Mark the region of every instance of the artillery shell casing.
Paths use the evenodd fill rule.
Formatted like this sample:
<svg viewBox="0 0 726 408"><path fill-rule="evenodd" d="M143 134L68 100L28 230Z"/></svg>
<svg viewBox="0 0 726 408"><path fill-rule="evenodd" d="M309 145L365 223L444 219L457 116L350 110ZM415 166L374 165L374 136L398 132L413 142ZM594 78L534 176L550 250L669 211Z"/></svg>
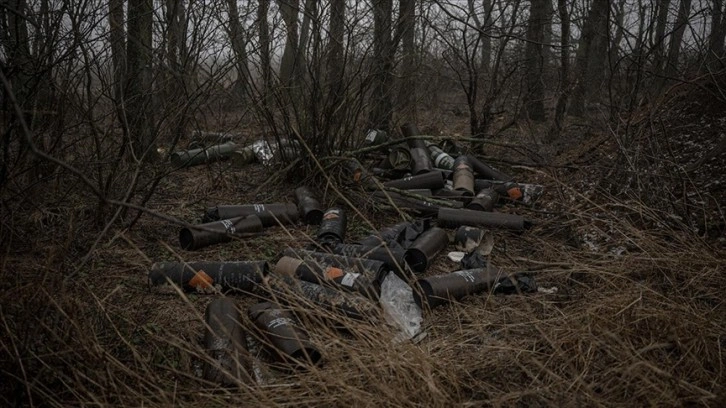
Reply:
<svg viewBox="0 0 726 408"><path fill-rule="evenodd" d="M411 154L408 148L403 146L393 146L382 163L384 169L390 169L402 171L407 171L411 168L412 159Z"/></svg>
<svg viewBox="0 0 726 408"><path fill-rule="evenodd" d="M203 224L197 225L198 228L192 227L181 229L179 235L180 246L186 250L196 250L211 245L231 241L233 235L259 232L263 230L263 224L259 217L252 215L228 219L224 219Z"/></svg>
<svg viewBox="0 0 726 408"><path fill-rule="evenodd" d="M439 226L456 227L463 225L498 227L521 231L526 229L532 224L523 217L518 215L498 213L463 209L458 209L440 208L437 216Z"/></svg>
<svg viewBox="0 0 726 408"><path fill-rule="evenodd" d="M466 155L462 155L457 158L454 163L454 171L452 176L453 182L453 189L457 191L462 191L467 195L474 196L474 175L472 167Z"/></svg>
<svg viewBox="0 0 726 408"><path fill-rule="evenodd" d="M227 143L210 146L206 148L200 148L184 151L175 152L171 154L170 159L172 166L177 168L194 166L227 159L232 152L239 147L234 142L229 142Z"/></svg>
<svg viewBox="0 0 726 408"><path fill-rule="evenodd" d="M487 189L492 189L501 196L507 197L513 200L519 200L523 198L523 185L514 182L508 181L507 182L495 180L491 180L475 179L475 189L479 191Z"/></svg>
<svg viewBox="0 0 726 408"><path fill-rule="evenodd" d="M376 285L379 285L391 269L385 262L368 258L349 256L327 252L322 252L300 249L287 248L283 251L283 255L308 261L315 261L325 265L333 266L361 274Z"/></svg>
<svg viewBox="0 0 726 408"><path fill-rule="evenodd" d="M382 201L383 204L391 204L387 201L390 200L398 207L405 209L413 210L421 216L435 216L438 211L438 206L426 200L418 199L400 194L395 192L388 192L376 191L371 196Z"/></svg>
<svg viewBox="0 0 726 408"><path fill-rule="evenodd" d="M434 167L439 169L454 170L454 163L455 159L451 156L445 152L438 146L430 143L427 147L429 150Z"/></svg>
<svg viewBox="0 0 726 408"><path fill-rule="evenodd" d="M301 300L310 302L317 306L320 310L337 316L350 318L358 320L377 320L380 314L379 304L357 293L345 292L321 285L283 275L274 275L269 281L270 295L287 304L299 306ZM306 310L318 309L305 307Z"/></svg>
<svg viewBox="0 0 726 408"><path fill-rule="evenodd" d="M468 295L487 290L494 286L499 280L505 276L498 268L490 267L484 268L456 271L448 274L432 276L418 280L413 291L415 302L421 307L426 304L430 308L443 304L450 301L460 299Z"/></svg>
<svg viewBox="0 0 726 408"><path fill-rule="evenodd" d="M251 215L255 215L259 217L264 227L276 226L280 223L285 224L291 224L296 223L299 217L299 213L296 205L291 203L272 203L268 204L221 205L207 208L203 219L205 222L222 219L227 219Z"/></svg>
<svg viewBox="0 0 726 408"><path fill-rule="evenodd" d="M415 272L419 273L424 272L439 253L448 245L449 241L446 231L437 227L433 227L423 233L414 241L413 245L406 250L405 258L406 262Z"/></svg>
<svg viewBox="0 0 726 408"><path fill-rule="evenodd" d="M276 359L283 364L291 365L296 368L303 368L310 365L317 365L321 360L321 352L310 342L308 333L291 312L269 302L263 302L250 307L249 316L262 336L267 340L267 345Z"/></svg>
<svg viewBox="0 0 726 408"><path fill-rule="evenodd" d="M348 257L361 258L373 260L382 262L389 270L403 270L405 265L404 256L405 252L401 249L389 248L381 244L370 246L355 244L339 244L328 248L332 252L336 254Z"/></svg>
<svg viewBox="0 0 726 408"><path fill-rule="evenodd" d="M329 262L324 263L317 260L309 259L301 259L283 255L277 263L275 269L276 274L291 276L313 283L325 284L340 289L352 292L357 292L371 299L377 299L380 293L380 288L375 285L373 280L362 274L354 271L354 268L346 269L336 266Z"/></svg>
<svg viewBox="0 0 726 408"><path fill-rule="evenodd" d="M454 245L459 249L468 252L477 247L478 247L484 238L485 234L484 230L475 227L462 225L455 230L453 241Z"/></svg>
<svg viewBox="0 0 726 408"><path fill-rule="evenodd" d="M318 242L329 244L335 244L342 243L345 237L347 225L347 219L345 211L341 208L334 207L327 210L323 216L318 231L317 236Z"/></svg>
<svg viewBox="0 0 726 408"><path fill-rule="evenodd" d="M412 160L412 164L411 168L412 174L416 175L425 173L429 172L433 170L433 165L429 154L429 150L425 147L415 147L410 149L410 151Z"/></svg>
<svg viewBox="0 0 726 408"><path fill-rule="evenodd" d="M492 168L477 158L471 155L468 155L468 159L475 173L489 179L505 181L512 181L513 177Z"/></svg>
<svg viewBox="0 0 726 408"><path fill-rule="evenodd" d="M494 207L498 200L499 194L491 188L486 189L482 189L466 207L468 209L480 211L491 211Z"/></svg>
<svg viewBox="0 0 726 408"><path fill-rule="evenodd" d="M153 264L148 275L149 281L152 286L157 286L171 283L187 291L204 291L213 287L217 287L223 291L235 291L250 292L258 286L269 272L269 266L266 260L258 261L222 262L208 262L204 261L184 263L178 262L158 262Z"/></svg>
<svg viewBox="0 0 726 408"><path fill-rule="evenodd" d="M383 186L407 190L410 189L427 189L434 190L443 188L445 185L445 179L443 173L437 170L432 171L421 174L405 177L401 179L391 180L383 183Z"/></svg>
<svg viewBox="0 0 726 408"><path fill-rule="evenodd" d="M219 383L225 386L234 386L245 380L249 382L251 378L248 371L248 358L246 349L245 332L237 307L231 298L221 297L211 301L205 310L205 320L206 324L204 338L205 349L210 356L212 361L205 361L203 375L206 380Z"/></svg>
<svg viewBox="0 0 726 408"><path fill-rule="evenodd" d="M294 192L300 215L306 224L313 225L319 225L323 217L323 211L320 202L315 197L310 189L304 185L300 187L296 188Z"/></svg>

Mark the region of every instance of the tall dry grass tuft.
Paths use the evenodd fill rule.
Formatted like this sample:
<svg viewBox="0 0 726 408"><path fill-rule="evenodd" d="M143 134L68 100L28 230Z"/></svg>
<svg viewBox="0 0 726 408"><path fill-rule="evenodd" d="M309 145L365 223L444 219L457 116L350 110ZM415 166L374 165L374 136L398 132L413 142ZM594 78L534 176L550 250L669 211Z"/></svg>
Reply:
<svg viewBox="0 0 726 408"><path fill-rule="evenodd" d="M270 230L260 237L240 240L194 253L175 253L172 249L177 229L158 219L143 217L135 231L121 232L101 242L90 261L68 280L73 263L51 261L46 254L62 252L62 243L49 241L35 247L30 258L20 250L4 251L0 299L0 403L55 406L101 405L124 406L272 405L361 406L573 406L694 405L719 406L726 400L725 347L726 324L724 252L694 234L662 222L664 214L636 201L625 202L603 193L583 194L567 190L576 200L543 197L559 204L544 211L516 208L538 222L534 228L523 234L496 232L492 263L509 271L529 271L543 288L557 287L557 292L514 295L483 293L424 314L426 337L417 343L393 343L396 331L383 321L369 322L335 318L301 299L293 299L288 307L300 315L313 343L323 354L322 365L297 373L274 369L259 337L255 336L246 311L258 298L248 295L234 295L254 346L242 362L256 368L234 388L223 388L200 377L204 363L212 361L203 348L204 310L214 296L182 293L161 294L146 287L146 273L152 261L171 259L272 259L286 246L302 246L315 231L307 226ZM150 204L164 212L192 222L193 207L168 205L201 188L187 181L189 187ZM380 226L380 214L363 219L357 214L351 217L350 230L362 234L371 225ZM439 258L428 275L456 270L457 265ZM554 178L544 181L552 192L564 187ZM284 197L270 189L270 200ZM346 329L338 330L330 321L339 321Z"/></svg>

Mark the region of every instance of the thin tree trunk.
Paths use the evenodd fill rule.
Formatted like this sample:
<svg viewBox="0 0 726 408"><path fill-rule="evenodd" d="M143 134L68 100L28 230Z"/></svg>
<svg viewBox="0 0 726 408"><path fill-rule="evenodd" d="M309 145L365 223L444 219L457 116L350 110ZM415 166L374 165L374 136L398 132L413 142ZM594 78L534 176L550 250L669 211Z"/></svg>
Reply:
<svg viewBox="0 0 726 408"><path fill-rule="evenodd" d="M299 40L298 31L298 22L299 0L277 0L286 29L286 37L285 46L282 57L280 69L280 79L283 86L291 86L294 77L296 77L296 59L298 55Z"/></svg>
<svg viewBox="0 0 726 408"><path fill-rule="evenodd" d="M662 75L664 63L665 47L665 32L670 4L670 0L659 0L657 4L656 15L656 23L655 34L653 39L654 55L653 61L654 71L657 76Z"/></svg>
<svg viewBox="0 0 726 408"><path fill-rule="evenodd" d="M404 120L412 123L416 123L416 90L417 86L416 73L416 62L414 38L415 20L415 0L400 0L400 21L402 54L401 67L401 80L398 99L399 112Z"/></svg>
<svg viewBox="0 0 726 408"><path fill-rule="evenodd" d="M327 80L329 90L328 92L329 104L334 107L338 104L342 97L342 84L344 72L344 46L345 12L346 0L331 0L330 11L330 32L328 50Z"/></svg>
<svg viewBox="0 0 726 408"><path fill-rule="evenodd" d="M525 96L525 104L523 114L535 121L545 121L544 102L544 89L543 78L544 56L544 41L546 25L550 23L547 18L547 3L543 1L534 1L531 5L526 36L525 57L525 83L526 87Z"/></svg>
<svg viewBox="0 0 726 408"><path fill-rule="evenodd" d="M263 83L263 95L267 94L271 86L272 79L270 57L270 44L268 16L270 1L268 0L260 0L258 4L257 13L257 20L259 40L261 74Z"/></svg>
<svg viewBox="0 0 726 408"><path fill-rule="evenodd" d="M711 13L712 11L711 31L709 37L709 47L707 53L706 61L709 68L717 70L723 67L723 65L719 64L720 60L724 55L724 37L726 34L726 21L722 4L722 0L712 0Z"/></svg>
<svg viewBox="0 0 726 408"><path fill-rule="evenodd" d="M244 100L247 89L247 82L249 78L248 55L247 55L245 34L240 19L237 4L237 0L227 0L229 20L228 33L234 55L237 74L237 79L234 87L236 96L240 101Z"/></svg>
<svg viewBox="0 0 726 408"><path fill-rule="evenodd" d="M609 4L609 0L594 0L592 4L584 25L576 60L576 84L572 96L573 100L570 109L570 113L576 116L584 115L586 106L590 100L596 89L600 88L604 74L604 66L607 50L607 39Z"/></svg>
<svg viewBox="0 0 726 408"><path fill-rule="evenodd" d="M548 140L551 141L558 137L564 125L565 114L569 96L569 68L570 24L566 0L558 0L558 11L561 23L560 54L560 94L556 104L553 124L548 136Z"/></svg>
<svg viewBox="0 0 726 408"><path fill-rule="evenodd" d="M152 102L153 89L152 84L152 42L153 8L152 0L129 0L127 30L128 35L127 48L127 62L126 103L131 141L133 145L133 151L136 160L153 160L157 158L157 153L154 147L154 110Z"/></svg>
<svg viewBox="0 0 726 408"><path fill-rule="evenodd" d="M391 89L393 64L393 44L391 34L393 0L373 0L374 30L373 72L372 76L373 86L369 122L370 128L388 131L391 123L392 113Z"/></svg>
<svg viewBox="0 0 726 408"><path fill-rule="evenodd" d="M691 0L682 0L680 4L678 15L675 24L675 29L670 41L668 53L667 64L665 72L667 78L672 78L678 75L678 63L679 59L681 42L689 19Z"/></svg>

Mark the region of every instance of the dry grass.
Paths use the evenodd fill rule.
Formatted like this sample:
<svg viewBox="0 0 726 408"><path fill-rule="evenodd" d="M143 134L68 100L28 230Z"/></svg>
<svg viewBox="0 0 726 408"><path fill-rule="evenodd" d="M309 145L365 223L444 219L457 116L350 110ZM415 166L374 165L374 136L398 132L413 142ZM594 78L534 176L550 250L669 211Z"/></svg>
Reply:
<svg viewBox="0 0 726 408"><path fill-rule="evenodd" d="M300 373L286 373L269 368L263 355L257 363L263 370L262 382L246 378L234 389L223 389L199 377L205 354L202 342L204 309L212 297L193 294L158 294L146 286L146 272L153 261L180 259L220 260L272 259L287 246L302 246L316 230L300 225L287 230L272 228L260 236L189 253L177 250L177 226L147 216L131 231L114 231L103 239L85 266L77 271L74 264L95 239L85 223L61 217L38 226L33 220L4 217L2 234L7 244L3 252L0 292L0 400L5 406L22 402L50 406L110 405L136 406L303 405L330 406L673 406L690 405L723 406L726 402L726 322L724 250L690 232L668 227L663 214L639 202L624 202L603 193L583 194L568 188L568 180L541 172L526 174L548 186L547 209L509 208L537 220L537 226L522 235L496 231L492 263L511 271L531 271L541 287L558 287L556 294L499 295L485 294L466 298L460 303L440 307L425 315L426 338L418 343L393 344L394 331L386 324L346 321L347 332L336 331L305 302L290 307L307 312L304 324L323 355L323 365ZM225 163L173 173L149 205L155 211L196 223L204 205L218 203L289 200L290 185L272 185L252 197L256 185L267 176L257 164L241 171L223 171ZM365 205L357 206L368 219L352 214L348 234L353 238L364 234L369 223L381 227L396 220ZM456 270L456 265L440 258L428 274ZM250 296L235 297L242 312L257 300ZM333 189L325 189L326 205L337 200ZM358 205L362 194L349 194Z"/></svg>

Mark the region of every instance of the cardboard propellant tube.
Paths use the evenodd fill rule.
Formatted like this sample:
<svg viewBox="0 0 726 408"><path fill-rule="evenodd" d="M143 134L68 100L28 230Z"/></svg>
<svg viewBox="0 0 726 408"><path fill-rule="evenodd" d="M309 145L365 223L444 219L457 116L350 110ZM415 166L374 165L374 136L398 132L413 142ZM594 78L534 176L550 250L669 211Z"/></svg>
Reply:
<svg viewBox="0 0 726 408"><path fill-rule="evenodd" d="M405 257L406 262L415 272L420 273L424 272L431 264L437 255L448 245L449 241L446 231L437 227L433 227L423 233L414 241L413 245L406 250Z"/></svg>
<svg viewBox="0 0 726 408"><path fill-rule="evenodd" d="M186 250L194 250L218 243L228 242L232 240L232 236L240 234L261 232L263 229L263 224L259 217L252 215L228 219L224 219L181 229L179 235L180 246Z"/></svg>
<svg viewBox="0 0 726 408"><path fill-rule="evenodd" d="M202 261L185 263L181 262L157 262L152 265L148 277L150 285L157 286L172 284L187 291L211 292L218 289L224 292L229 291L251 292L258 287L269 272L269 266L266 260L259 260L255 261L223 262L212 262Z"/></svg>
<svg viewBox="0 0 726 408"><path fill-rule="evenodd" d="M230 298L220 297L211 301L205 311L205 324L204 344L211 361L205 361L203 368L203 377L207 380L229 387L238 385L242 382L250 383L248 354L246 348L245 330L238 310L234 301Z"/></svg>
<svg viewBox="0 0 726 408"><path fill-rule="evenodd" d="M521 231L525 230L531 226L531 222L518 215L461 209L440 208L437 216L439 225L447 227L457 227L463 225L482 226L504 228Z"/></svg>
<svg viewBox="0 0 726 408"><path fill-rule="evenodd" d="M432 276L417 280L414 290L414 300L422 308L426 305L430 308L455 300L461 299L465 296L487 290L493 287L498 281L506 276L498 268L492 267L475 269L463 270L441 275Z"/></svg>
<svg viewBox="0 0 726 408"><path fill-rule="evenodd" d="M276 226L280 223L284 224L294 224L299 218L299 213L296 205L291 203L271 203L269 204L254 204L232 205L219 205L215 207L210 207L206 209L202 222L208 222L223 219L228 219L251 215L256 215L261 221L264 227Z"/></svg>
<svg viewBox="0 0 726 408"><path fill-rule="evenodd" d="M297 187L294 192L299 212L305 223L311 225L319 225L323 217L323 212L321 204L315 197L311 190L306 186Z"/></svg>
<svg viewBox="0 0 726 408"><path fill-rule="evenodd" d="M293 314L288 310L269 302L263 302L249 308L249 316L259 333L266 341L266 345L277 361L293 368L299 369L317 365L321 362L321 353L310 341L308 333Z"/></svg>

